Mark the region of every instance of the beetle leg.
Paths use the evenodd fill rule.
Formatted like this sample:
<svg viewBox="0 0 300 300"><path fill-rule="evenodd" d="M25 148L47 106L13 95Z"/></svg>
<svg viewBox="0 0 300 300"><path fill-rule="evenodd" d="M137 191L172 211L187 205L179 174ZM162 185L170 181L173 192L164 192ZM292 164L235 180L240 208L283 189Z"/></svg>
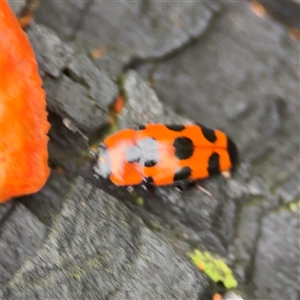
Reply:
<svg viewBox="0 0 300 300"><path fill-rule="evenodd" d="M198 184L196 185L198 189L208 196L212 199L215 199L212 193L203 187L202 185Z"/></svg>
<svg viewBox="0 0 300 300"><path fill-rule="evenodd" d="M132 194L134 190L134 187L132 186L127 186L126 188L130 194Z"/></svg>

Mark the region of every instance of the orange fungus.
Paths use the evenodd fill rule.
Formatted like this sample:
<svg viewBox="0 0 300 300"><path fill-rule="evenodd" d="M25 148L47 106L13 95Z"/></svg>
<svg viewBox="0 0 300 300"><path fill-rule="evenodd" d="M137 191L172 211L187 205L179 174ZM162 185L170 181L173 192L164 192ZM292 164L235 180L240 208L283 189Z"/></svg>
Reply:
<svg viewBox="0 0 300 300"><path fill-rule="evenodd" d="M41 189L45 183L49 175L50 170L47 164L48 156L47 148L48 138L47 134L50 126L47 120L45 92L42 88L42 82L39 76L37 64L34 53L26 35L5 0L0 0L0 42L1 40L0 49L0 202L4 202L16 196L34 193Z"/></svg>
<svg viewBox="0 0 300 300"><path fill-rule="evenodd" d="M113 109L114 113L119 114L122 110L124 106L124 100L122 96L120 94L116 99L114 104L114 108Z"/></svg>

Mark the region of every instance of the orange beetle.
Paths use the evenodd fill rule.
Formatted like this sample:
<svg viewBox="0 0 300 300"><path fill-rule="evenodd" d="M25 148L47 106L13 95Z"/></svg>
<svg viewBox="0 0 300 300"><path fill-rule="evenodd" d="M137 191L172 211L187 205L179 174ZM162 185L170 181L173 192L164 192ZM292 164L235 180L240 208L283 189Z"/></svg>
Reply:
<svg viewBox="0 0 300 300"><path fill-rule="evenodd" d="M229 174L229 172L237 162L238 154L237 147L226 134L218 130L213 130L199 124L172 125L156 124L148 124L131 129L125 129L113 134L106 138L103 144L98 150L92 166L95 175L110 179L115 185L124 186L132 186L142 184L149 184L157 186L168 185L181 181L188 181L192 182L197 180L206 178L219 173Z"/></svg>

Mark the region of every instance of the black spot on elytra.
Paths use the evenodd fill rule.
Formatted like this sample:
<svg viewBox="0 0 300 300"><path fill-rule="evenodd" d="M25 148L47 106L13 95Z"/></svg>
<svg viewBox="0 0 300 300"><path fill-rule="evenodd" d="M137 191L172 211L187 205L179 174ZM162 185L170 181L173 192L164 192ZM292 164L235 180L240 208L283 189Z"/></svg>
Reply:
<svg viewBox="0 0 300 300"><path fill-rule="evenodd" d="M175 149L175 155L179 160L187 159L192 156L194 151L194 147L193 143L191 139L186 137L179 137L174 140L173 145Z"/></svg>
<svg viewBox="0 0 300 300"><path fill-rule="evenodd" d="M187 179L191 174L191 168L186 166L187 167L184 167L177 171L174 176L173 180L176 181Z"/></svg>
<svg viewBox="0 0 300 300"><path fill-rule="evenodd" d="M157 163L157 161L155 160L147 160L146 162L145 160L144 166L147 167L152 167L156 165Z"/></svg>
<svg viewBox="0 0 300 300"><path fill-rule="evenodd" d="M185 126L181 124L172 124L170 125L165 125L168 129L174 131L179 132L184 130L185 128Z"/></svg>
<svg viewBox="0 0 300 300"><path fill-rule="evenodd" d="M236 146L234 142L228 137L227 138L227 148L229 156L231 163L232 166L236 165L238 162L238 151Z"/></svg>
<svg viewBox="0 0 300 300"><path fill-rule="evenodd" d="M200 128L204 136L209 142L213 143L215 142L217 138L214 130L206 127L200 124L197 124Z"/></svg>
<svg viewBox="0 0 300 300"><path fill-rule="evenodd" d="M210 156L207 170L210 176L215 175L219 173L220 173L220 158L219 154L214 152L211 156Z"/></svg>

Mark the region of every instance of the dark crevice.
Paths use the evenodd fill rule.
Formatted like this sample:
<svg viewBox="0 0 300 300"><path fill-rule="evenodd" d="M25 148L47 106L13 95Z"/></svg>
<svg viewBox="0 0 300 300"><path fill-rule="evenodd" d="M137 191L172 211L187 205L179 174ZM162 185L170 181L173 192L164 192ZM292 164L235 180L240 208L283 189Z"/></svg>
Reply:
<svg viewBox="0 0 300 300"><path fill-rule="evenodd" d="M83 86L89 90L90 88L89 84L87 83L83 77L80 77L78 76L67 67L66 67L61 70L61 74L62 74L66 76L74 82L79 84Z"/></svg>
<svg viewBox="0 0 300 300"><path fill-rule="evenodd" d="M224 233L220 227L223 226L222 217L224 216L224 212L227 210L223 207L227 205L227 201L228 202L233 200L228 197L226 197L226 192L223 187L223 183L219 183L217 186L218 190L218 194L223 195L225 196L221 199L217 199L218 203L216 207L212 216L213 220L212 219L212 224L216 224L215 229L218 229L213 231L213 232L219 240L223 248L228 252L228 248L230 244L231 245L230 241L228 241L227 236L224 236ZM237 228L233 228L232 230L236 229ZM225 253L224 256L226 256Z"/></svg>
<svg viewBox="0 0 300 300"><path fill-rule="evenodd" d="M263 218L270 212L264 210L259 214L257 224L258 224L257 229L253 243L253 247L251 252L250 250L250 258L248 264L249 265L245 267L245 283L250 287L252 286L254 291L255 290L253 281L255 274L256 261L256 257L258 252L258 245L262 235L262 226Z"/></svg>

